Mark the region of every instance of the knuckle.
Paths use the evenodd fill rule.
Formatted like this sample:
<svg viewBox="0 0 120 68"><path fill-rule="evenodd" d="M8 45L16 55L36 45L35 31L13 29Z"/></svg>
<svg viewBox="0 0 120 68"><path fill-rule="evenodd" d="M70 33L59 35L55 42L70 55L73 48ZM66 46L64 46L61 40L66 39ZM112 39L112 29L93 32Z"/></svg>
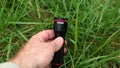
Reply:
<svg viewBox="0 0 120 68"><path fill-rule="evenodd" d="M35 35L31 37L29 41L37 40L37 37Z"/></svg>
<svg viewBox="0 0 120 68"><path fill-rule="evenodd" d="M32 39L37 38L36 35L34 35L30 38Z"/></svg>

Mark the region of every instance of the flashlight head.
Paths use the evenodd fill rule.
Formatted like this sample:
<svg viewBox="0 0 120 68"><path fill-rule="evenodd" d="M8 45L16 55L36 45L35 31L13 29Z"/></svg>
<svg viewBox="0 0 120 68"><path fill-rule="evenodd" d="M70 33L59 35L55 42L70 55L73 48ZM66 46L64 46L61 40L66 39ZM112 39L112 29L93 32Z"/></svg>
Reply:
<svg viewBox="0 0 120 68"><path fill-rule="evenodd" d="M54 27L55 37L61 36L61 37L65 38L65 35L67 31L67 19L65 18L54 18Z"/></svg>

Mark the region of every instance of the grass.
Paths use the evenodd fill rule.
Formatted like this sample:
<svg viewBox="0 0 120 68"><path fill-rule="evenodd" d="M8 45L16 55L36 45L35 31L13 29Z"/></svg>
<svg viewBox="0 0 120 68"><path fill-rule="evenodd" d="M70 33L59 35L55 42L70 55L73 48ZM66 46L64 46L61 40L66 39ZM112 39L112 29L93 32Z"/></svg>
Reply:
<svg viewBox="0 0 120 68"><path fill-rule="evenodd" d="M63 17L68 18L68 29L67 33L66 38L68 41L68 52L64 59L65 63L63 66L65 68L120 68L120 1L118 0L33 0L0 0L0 62L4 62L8 60L16 53L21 46L25 44L31 36L42 30L49 29L53 28L53 21L54 17Z"/></svg>

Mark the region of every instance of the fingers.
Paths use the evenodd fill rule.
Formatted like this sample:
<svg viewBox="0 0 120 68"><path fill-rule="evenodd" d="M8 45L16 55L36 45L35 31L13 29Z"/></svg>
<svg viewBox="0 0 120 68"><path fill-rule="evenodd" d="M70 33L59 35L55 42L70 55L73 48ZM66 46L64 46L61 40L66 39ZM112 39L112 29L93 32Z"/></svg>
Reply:
<svg viewBox="0 0 120 68"><path fill-rule="evenodd" d="M68 53L67 52L67 47L66 49L67 45L67 41L65 39L64 50L64 54ZM47 41L50 42L52 42L52 40Z"/></svg>
<svg viewBox="0 0 120 68"><path fill-rule="evenodd" d="M51 46L53 47L55 53L57 51L63 46L64 40L62 37L59 37L57 38L51 42Z"/></svg>
<svg viewBox="0 0 120 68"><path fill-rule="evenodd" d="M66 49L67 45L67 41L65 40L64 48L64 52L65 56L67 52L67 47Z"/></svg>
<svg viewBox="0 0 120 68"><path fill-rule="evenodd" d="M44 42L50 39L54 38L54 31L52 30L46 30L42 31L36 34L35 37L37 37L41 40L40 41Z"/></svg>
<svg viewBox="0 0 120 68"><path fill-rule="evenodd" d="M65 41L65 45L67 45L68 44L66 40Z"/></svg>
<svg viewBox="0 0 120 68"><path fill-rule="evenodd" d="M64 53L66 56L67 50L67 48L64 48Z"/></svg>

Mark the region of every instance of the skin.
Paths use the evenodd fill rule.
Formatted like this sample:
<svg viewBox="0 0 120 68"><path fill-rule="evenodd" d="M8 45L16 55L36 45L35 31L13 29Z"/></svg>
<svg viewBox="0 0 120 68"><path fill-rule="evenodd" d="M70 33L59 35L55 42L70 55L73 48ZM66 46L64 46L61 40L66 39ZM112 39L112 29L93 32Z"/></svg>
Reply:
<svg viewBox="0 0 120 68"><path fill-rule="evenodd" d="M9 61L16 64L17 64L22 68L50 68L50 64L53 58L55 52L57 52L62 46L64 42L63 38L61 37L59 37L53 40L53 39L55 35L54 36L54 31L52 30L45 30L43 31L42 31L31 37L29 41L26 43L24 47L20 49L20 50L14 58ZM66 53L66 48L64 50Z"/></svg>

